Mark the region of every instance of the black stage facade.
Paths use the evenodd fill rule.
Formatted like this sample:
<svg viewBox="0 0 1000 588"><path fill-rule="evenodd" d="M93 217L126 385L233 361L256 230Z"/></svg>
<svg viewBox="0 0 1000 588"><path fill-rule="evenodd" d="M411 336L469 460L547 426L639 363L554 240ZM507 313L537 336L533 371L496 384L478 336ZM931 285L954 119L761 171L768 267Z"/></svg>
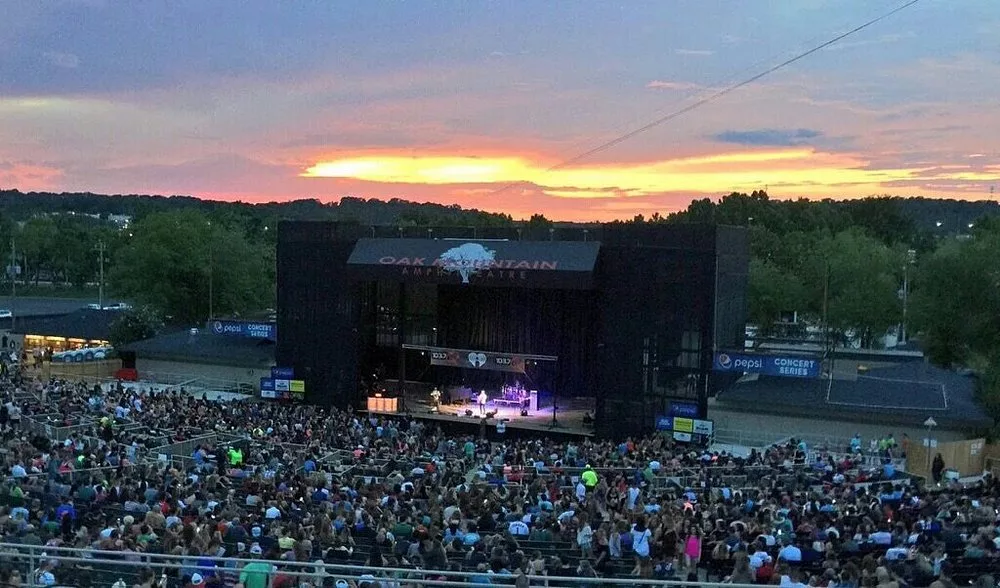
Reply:
<svg viewBox="0 0 1000 588"><path fill-rule="evenodd" d="M403 399L439 390L467 390L473 397L468 411L479 408L474 396L487 389L491 406L515 390L526 400L530 390L537 392L537 411L579 404L580 399L592 398L597 435L619 436L652 430L657 416L667 413L671 403L683 404L704 418L708 395L724 385L711 371L715 349L743 346L749 249L746 231L738 227L674 224L613 224L585 229L558 229L533 235L526 229L499 229L370 227L346 223L289 221L278 224L278 365L290 367L306 384L306 401L320 404L362 407L371 391L397 394Z"/></svg>

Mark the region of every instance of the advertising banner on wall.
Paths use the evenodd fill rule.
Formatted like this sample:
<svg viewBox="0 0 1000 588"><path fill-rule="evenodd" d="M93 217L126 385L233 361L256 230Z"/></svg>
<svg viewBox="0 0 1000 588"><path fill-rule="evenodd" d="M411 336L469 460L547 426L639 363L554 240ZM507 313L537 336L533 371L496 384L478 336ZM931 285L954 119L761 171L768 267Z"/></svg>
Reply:
<svg viewBox="0 0 1000 588"><path fill-rule="evenodd" d="M592 275L600 245L596 242L531 241L424 239L386 238L363 238L358 241L348 261L353 275L367 279L504 286L568 288L591 288Z"/></svg>
<svg viewBox="0 0 1000 588"><path fill-rule="evenodd" d="M438 349L429 352L431 365L444 366L463 368L521 373L525 372L526 361L525 357L514 354L507 354L478 351L447 349Z"/></svg>
<svg viewBox="0 0 1000 588"><path fill-rule="evenodd" d="M656 429L659 431L671 431L676 434L691 435L711 436L714 430L714 421L670 416L659 416L656 420Z"/></svg>
<svg viewBox="0 0 1000 588"><path fill-rule="evenodd" d="M715 371L748 373L772 376L807 378L816 378L820 376L822 369L822 362L820 358L789 355L771 355L730 352L716 352L713 363Z"/></svg>
<svg viewBox="0 0 1000 588"><path fill-rule="evenodd" d="M697 403L670 401L668 416L679 417L697 418L699 415L699 408Z"/></svg>
<svg viewBox="0 0 1000 588"><path fill-rule="evenodd" d="M276 323L267 322L244 321L234 320L211 320L208 325L209 330L214 334L228 336L264 339L275 341L277 333Z"/></svg>

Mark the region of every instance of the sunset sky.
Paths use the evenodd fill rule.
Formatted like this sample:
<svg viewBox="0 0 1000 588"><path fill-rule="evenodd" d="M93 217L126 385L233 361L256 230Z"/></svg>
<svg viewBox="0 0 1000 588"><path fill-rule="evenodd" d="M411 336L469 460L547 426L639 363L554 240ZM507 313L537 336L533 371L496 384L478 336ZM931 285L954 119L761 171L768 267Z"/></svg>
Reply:
<svg viewBox="0 0 1000 588"><path fill-rule="evenodd" d="M987 199L1000 176L1000 3L995 0L926 0L802 61L599 154L552 171L551 167L761 71L896 7L903 1L867 0L307 0L291 3L268 0L177 0L153 2L98 0L0 0L0 189L176 194L256 202L312 197L331 201L345 195L453 203L526 217L537 211L561 220L610 219L682 209L693 199L761 188L778 197L857 197L879 194Z"/></svg>

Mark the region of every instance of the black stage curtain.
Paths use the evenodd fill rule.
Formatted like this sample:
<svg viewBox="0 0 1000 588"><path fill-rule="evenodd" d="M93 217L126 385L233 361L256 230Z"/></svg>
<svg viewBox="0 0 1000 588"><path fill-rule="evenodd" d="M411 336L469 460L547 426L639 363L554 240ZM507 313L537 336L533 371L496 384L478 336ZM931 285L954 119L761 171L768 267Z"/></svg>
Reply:
<svg viewBox="0 0 1000 588"><path fill-rule="evenodd" d="M504 288L471 288L467 286L440 286L438 292L438 346L488 351L558 356L558 363L553 366L541 364L528 369L532 382L545 392L554 392L560 396L586 396L594 394L590 375L595 347L592 329L594 292L590 291Z"/></svg>

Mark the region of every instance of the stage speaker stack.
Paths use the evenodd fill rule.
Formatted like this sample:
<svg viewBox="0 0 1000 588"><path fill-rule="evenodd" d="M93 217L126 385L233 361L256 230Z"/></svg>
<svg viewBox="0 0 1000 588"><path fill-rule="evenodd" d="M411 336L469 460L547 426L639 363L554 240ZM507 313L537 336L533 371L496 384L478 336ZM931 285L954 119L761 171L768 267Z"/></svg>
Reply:
<svg viewBox="0 0 1000 588"><path fill-rule="evenodd" d="M531 413L537 412L538 408L538 390L530 390L529 393L528 404L527 408Z"/></svg>

